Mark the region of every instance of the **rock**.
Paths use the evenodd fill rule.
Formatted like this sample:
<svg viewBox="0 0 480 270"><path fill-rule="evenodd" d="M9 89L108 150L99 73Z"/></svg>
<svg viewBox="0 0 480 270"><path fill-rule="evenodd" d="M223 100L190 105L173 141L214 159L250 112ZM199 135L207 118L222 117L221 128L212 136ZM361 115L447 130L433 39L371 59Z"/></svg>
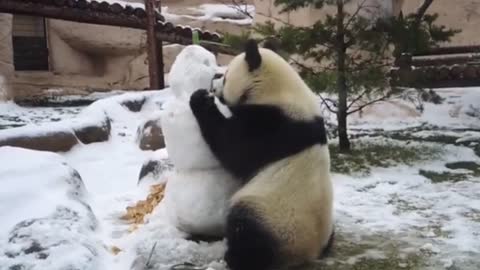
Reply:
<svg viewBox="0 0 480 270"><path fill-rule="evenodd" d="M65 131L53 131L47 133L29 134L3 138L2 140L0 137L0 146L10 146L26 148L36 150L58 152L65 152L70 150L74 146L78 143L77 138L73 132Z"/></svg>
<svg viewBox="0 0 480 270"><path fill-rule="evenodd" d="M137 142L141 150L157 150L165 147L165 143L163 134L161 126L160 120L148 120L141 126L137 130Z"/></svg>
<svg viewBox="0 0 480 270"><path fill-rule="evenodd" d="M48 269L54 270L69 269L94 269L99 262L98 255L101 247L94 231L97 226L97 221L90 206L86 203L86 190L79 174L74 168L70 167L60 155L53 153L36 151L13 147L1 147L0 152L0 176L0 185L11 193L2 198L2 208L11 210L2 216L2 229L0 233L0 239L6 239L0 243L0 259L3 269L29 269L33 270Z"/></svg>
<svg viewBox="0 0 480 270"><path fill-rule="evenodd" d="M146 98L142 98L142 99L135 100L131 100L125 101L121 105L127 108L131 111L133 112L137 112L141 111L142 108L146 101Z"/></svg>
<svg viewBox="0 0 480 270"><path fill-rule="evenodd" d="M74 129L75 134L80 141L85 144L89 144L91 143L107 141L110 136L111 126L110 119L106 118L104 122L100 123L97 125L88 125Z"/></svg>
<svg viewBox="0 0 480 270"><path fill-rule="evenodd" d="M167 156L165 151L163 149L155 152L153 156L149 159L144 162L140 171L139 176L138 183L142 182L148 179L152 180L156 182L160 179L160 177L168 171L172 170L174 166L173 164Z"/></svg>
<svg viewBox="0 0 480 270"><path fill-rule="evenodd" d="M67 152L80 142L87 144L98 142L102 142L108 140L110 136L111 125L109 119L106 117L102 123L100 119L98 124L90 122L71 129L61 125L57 122L53 125L47 125L40 127L27 126L0 131L0 146L9 146L20 147L35 150L55 152Z"/></svg>

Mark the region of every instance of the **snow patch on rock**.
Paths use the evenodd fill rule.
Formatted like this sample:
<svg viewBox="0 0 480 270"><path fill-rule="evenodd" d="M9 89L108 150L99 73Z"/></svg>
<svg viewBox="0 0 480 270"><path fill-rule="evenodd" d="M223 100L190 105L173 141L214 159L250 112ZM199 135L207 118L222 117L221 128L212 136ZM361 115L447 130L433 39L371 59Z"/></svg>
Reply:
<svg viewBox="0 0 480 270"><path fill-rule="evenodd" d="M87 193L82 180L77 171L68 165L62 157L56 154L11 147L0 147L0 184L2 188L0 192L0 211L2 215L2 221L0 225L0 265L12 269L49 269L53 270L68 269L97 269L99 253L103 252L100 245L94 236L94 232L97 227L97 220L87 201ZM18 162L7 162L12 159Z"/></svg>

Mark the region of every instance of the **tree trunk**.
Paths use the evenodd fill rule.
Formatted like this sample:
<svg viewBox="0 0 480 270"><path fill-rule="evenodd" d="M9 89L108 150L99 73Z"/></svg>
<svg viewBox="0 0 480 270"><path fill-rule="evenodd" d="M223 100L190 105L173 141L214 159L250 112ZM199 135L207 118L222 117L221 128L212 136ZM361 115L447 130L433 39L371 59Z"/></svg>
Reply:
<svg viewBox="0 0 480 270"><path fill-rule="evenodd" d="M340 152L348 152L350 149L350 143L348 138L347 127L347 101L348 91L347 87L346 78L346 55L345 32L344 17L345 17L343 0L337 0L337 32L336 39L337 47L336 45L337 55L337 79L338 103L337 119L338 125L339 144L339 148Z"/></svg>
<svg viewBox="0 0 480 270"><path fill-rule="evenodd" d="M413 26L413 36L412 38L414 42L414 47L415 45L417 49L418 48L419 42L419 36L420 28L422 20L428 9L430 7L434 0L424 0L422 4L417 11L415 15L415 18ZM408 47L409 51L414 52L416 48L409 48Z"/></svg>

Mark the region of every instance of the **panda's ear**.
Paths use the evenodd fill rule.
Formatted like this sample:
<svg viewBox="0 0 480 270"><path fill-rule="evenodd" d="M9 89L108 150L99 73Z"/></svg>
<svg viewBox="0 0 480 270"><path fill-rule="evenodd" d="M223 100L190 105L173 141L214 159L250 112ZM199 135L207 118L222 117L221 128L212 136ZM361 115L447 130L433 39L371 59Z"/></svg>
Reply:
<svg viewBox="0 0 480 270"><path fill-rule="evenodd" d="M257 42L253 39L249 39L246 43L245 48L245 59L248 65L250 73L251 72L255 70L260 67L262 61Z"/></svg>

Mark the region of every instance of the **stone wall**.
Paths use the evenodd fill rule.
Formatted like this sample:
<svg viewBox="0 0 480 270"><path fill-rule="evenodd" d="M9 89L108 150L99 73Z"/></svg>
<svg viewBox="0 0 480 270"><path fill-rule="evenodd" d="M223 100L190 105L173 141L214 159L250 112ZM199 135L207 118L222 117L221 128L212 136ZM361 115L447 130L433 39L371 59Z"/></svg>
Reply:
<svg viewBox="0 0 480 270"><path fill-rule="evenodd" d="M477 28L480 23L480 1L476 0L435 0L427 12L432 13L439 13L438 23L445 25L451 28L462 29L462 33L456 35L448 45L480 45L480 35L477 34ZM275 0L255 0L256 12L254 23L263 23L269 20L273 21L277 25L285 22L296 25L301 26L311 25L320 18L324 17L328 14L335 12L334 7L325 7L321 10L310 8L300 9L296 11L283 14L279 13L280 9L273 4ZM382 8L381 15L397 15L401 11L405 14L415 12L424 0L367 0L374 4L381 4ZM356 7L359 2L364 0L353 0L346 6L346 10L351 13Z"/></svg>
<svg viewBox="0 0 480 270"><path fill-rule="evenodd" d="M438 13L439 15L438 23L456 29L460 29L463 31L454 37L448 45L480 45L480 36L478 33L478 25L480 25L480 1L476 0L435 0L432 4L428 11L430 13ZM409 0L404 1L402 9L404 14L415 12L422 2L424 0Z"/></svg>
<svg viewBox="0 0 480 270"><path fill-rule="evenodd" d="M274 5L275 0L255 0L255 6L256 10L255 14L254 23L264 23L267 21L272 21L276 25L280 25L283 23L287 23L299 26L308 26L313 24L320 18L324 18L328 14L332 14L336 11L336 6L326 6L322 9L306 8L302 8L292 12L284 13L280 13L281 8ZM390 14L393 14L395 5L394 4L395 0L366 0L365 6L369 6L373 8L364 8L362 14L368 16L382 16ZM345 5L345 10L350 13L354 13L361 2L362 4L365 0L354 0Z"/></svg>

